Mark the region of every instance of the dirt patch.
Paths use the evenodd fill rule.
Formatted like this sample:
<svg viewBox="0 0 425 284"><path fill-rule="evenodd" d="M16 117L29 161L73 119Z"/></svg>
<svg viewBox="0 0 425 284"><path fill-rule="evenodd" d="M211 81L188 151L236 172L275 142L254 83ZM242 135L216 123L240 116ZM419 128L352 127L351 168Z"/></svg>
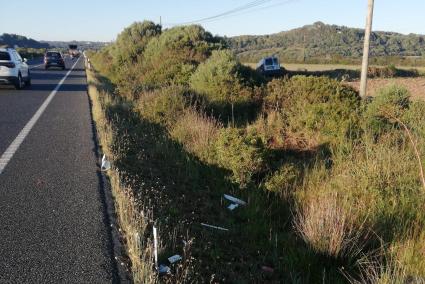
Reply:
<svg viewBox="0 0 425 284"><path fill-rule="evenodd" d="M412 95L412 99L421 99L425 100L425 77L419 77L415 78L403 78L381 79L369 79L368 83L368 87L367 89L368 95L375 96L376 92L381 88L389 85L393 85L404 86L409 90ZM356 81L354 82L348 82L347 84L353 87L359 91L360 81Z"/></svg>

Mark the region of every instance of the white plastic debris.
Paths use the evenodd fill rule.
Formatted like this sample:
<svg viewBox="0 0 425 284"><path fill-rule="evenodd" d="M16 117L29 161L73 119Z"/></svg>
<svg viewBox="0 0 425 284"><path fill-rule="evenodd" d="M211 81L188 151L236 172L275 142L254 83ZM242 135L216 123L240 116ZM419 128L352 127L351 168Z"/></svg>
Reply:
<svg viewBox="0 0 425 284"><path fill-rule="evenodd" d="M239 207L239 204L230 204L227 208L232 211L238 207Z"/></svg>
<svg viewBox="0 0 425 284"><path fill-rule="evenodd" d="M110 169L111 167L111 163L106 159L106 155L104 154L102 158L101 169L101 171L106 171Z"/></svg>
<svg viewBox="0 0 425 284"><path fill-rule="evenodd" d="M158 273L161 274L167 274L171 272L171 271L170 267L169 267L165 265L161 264L158 269Z"/></svg>
<svg viewBox="0 0 425 284"><path fill-rule="evenodd" d="M224 193L224 198L236 204L241 205L246 205L246 202L242 200L232 196L225 194Z"/></svg>
<svg viewBox="0 0 425 284"><path fill-rule="evenodd" d="M174 255L170 257L169 256L168 261L172 264L176 262L181 260L183 258L179 255Z"/></svg>
<svg viewBox="0 0 425 284"><path fill-rule="evenodd" d="M201 223L201 225L207 227L216 229L224 231L228 231L228 229L221 227L211 225L203 223Z"/></svg>

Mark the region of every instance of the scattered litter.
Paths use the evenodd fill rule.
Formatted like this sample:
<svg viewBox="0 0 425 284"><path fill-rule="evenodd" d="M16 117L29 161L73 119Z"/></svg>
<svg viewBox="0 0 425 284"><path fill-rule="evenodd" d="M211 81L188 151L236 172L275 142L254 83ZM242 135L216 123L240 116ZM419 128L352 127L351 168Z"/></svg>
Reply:
<svg viewBox="0 0 425 284"><path fill-rule="evenodd" d="M171 271L170 267L169 267L165 265L161 264L158 269L158 273L161 274L167 274L171 272Z"/></svg>
<svg viewBox="0 0 425 284"><path fill-rule="evenodd" d="M226 231L228 231L228 229L221 227L211 225L203 223L201 223L201 225L207 227L216 229Z"/></svg>
<svg viewBox="0 0 425 284"><path fill-rule="evenodd" d="M239 207L239 204L230 204L227 208L232 211L238 207Z"/></svg>
<svg viewBox="0 0 425 284"><path fill-rule="evenodd" d="M101 169L102 171L106 171L110 169L111 167L111 166L110 162L106 159L106 155L104 154L102 158Z"/></svg>
<svg viewBox="0 0 425 284"><path fill-rule="evenodd" d="M169 256L168 261L172 264L176 262L181 260L183 258L179 255L175 255L170 257Z"/></svg>
<svg viewBox="0 0 425 284"><path fill-rule="evenodd" d="M158 265L158 258L157 241L157 229L154 225L153 227L153 231L154 243L154 255L155 267L159 272Z"/></svg>
<svg viewBox="0 0 425 284"><path fill-rule="evenodd" d="M273 273L274 271L274 269L268 266L262 266L261 269L265 272L269 273Z"/></svg>
<svg viewBox="0 0 425 284"><path fill-rule="evenodd" d="M232 196L225 194L224 193L224 198L236 204L241 205L246 205L246 202L242 200Z"/></svg>

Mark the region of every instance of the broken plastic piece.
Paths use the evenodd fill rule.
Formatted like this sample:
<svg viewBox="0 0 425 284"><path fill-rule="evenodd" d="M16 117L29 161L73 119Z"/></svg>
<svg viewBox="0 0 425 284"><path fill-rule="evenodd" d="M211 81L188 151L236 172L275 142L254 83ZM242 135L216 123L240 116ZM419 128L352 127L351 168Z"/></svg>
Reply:
<svg viewBox="0 0 425 284"><path fill-rule="evenodd" d="M106 171L110 169L111 167L111 166L110 162L106 159L106 155L104 154L102 158L101 169L101 171Z"/></svg>
<svg viewBox="0 0 425 284"><path fill-rule="evenodd" d="M207 227L216 229L226 231L228 231L228 229L221 227L211 225L203 223L201 223L201 225Z"/></svg>
<svg viewBox="0 0 425 284"><path fill-rule="evenodd" d="M239 207L239 204L230 204L227 208L232 211L238 207Z"/></svg>
<svg viewBox="0 0 425 284"><path fill-rule="evenodd" d="M242 200L232 196L225 194L224 193L224 198L236 204L241 205L246 205L246 202Z"/></svg>
<svg viewBox="0 0 425 284"><path fill-rule="evenodd" d="M158 269L158 273L161 274L166 274L170 273L171 270L170 267L169 267L165 265L161 264Z"/></svg>
<svg viewBox="0 0 425 284"><path fill-rule="evenodd" d="M172 264L176 262L181 260L183 258L179 255L175 255L170 257L169 256L168 261Z"/></svg>

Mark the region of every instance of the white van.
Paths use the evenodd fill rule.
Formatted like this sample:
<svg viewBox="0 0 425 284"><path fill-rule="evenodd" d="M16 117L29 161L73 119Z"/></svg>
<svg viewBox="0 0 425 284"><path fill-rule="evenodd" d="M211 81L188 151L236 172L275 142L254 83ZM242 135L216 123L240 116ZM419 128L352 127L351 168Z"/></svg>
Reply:
<svg viewBox="0 0 425 284"><path fill-rule="evenodd" d="M257 65L256 70L264 74L278 74L281 70L279 60L276 56L272 56L270 57L266 57L260 60L258 64Z"/></svg>

